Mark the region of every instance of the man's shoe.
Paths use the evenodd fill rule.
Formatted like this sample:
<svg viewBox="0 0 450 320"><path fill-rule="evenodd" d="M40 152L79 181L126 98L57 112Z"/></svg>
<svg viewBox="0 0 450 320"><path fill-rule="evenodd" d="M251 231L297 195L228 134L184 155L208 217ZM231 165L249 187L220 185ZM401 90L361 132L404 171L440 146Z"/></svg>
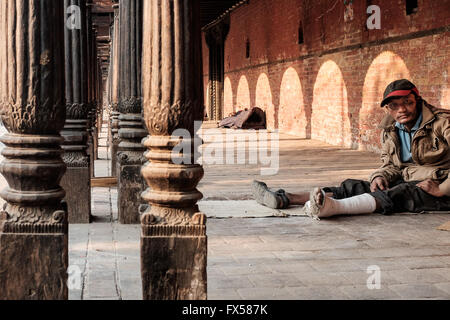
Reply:
<svg viewBox="0 0 450 320"><path fill-rule="evenodd" d="M289 205L289 200L283 188L275 192L269 190L268 186L263 182L258 181L254 180L252 186L253 196L258 203L267 207L275 209L286 209Z"/></svg>

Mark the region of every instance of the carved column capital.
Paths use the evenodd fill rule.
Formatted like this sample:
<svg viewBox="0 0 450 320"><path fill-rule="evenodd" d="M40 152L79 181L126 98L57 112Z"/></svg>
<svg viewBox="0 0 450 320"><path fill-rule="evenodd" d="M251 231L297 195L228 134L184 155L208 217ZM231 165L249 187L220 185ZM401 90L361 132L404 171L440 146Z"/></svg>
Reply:
<svg viewBox="0 0 450 320"><path fill-rule="evenodd" d="M116 105L118 105L118 111L123 114L128 114L126 113L135 114L141 114L142 110L142 97L128 96L124 96L120 97L120 102Z"/></svg>
<svg viewBox="0 0 450 320"><path fill-rule="evenodd" d="M74 102L72 103L68 103L66 104L67 116L68 119L87 119L91 107L90 106L87 102L77 103L79 102Z"/></svg>

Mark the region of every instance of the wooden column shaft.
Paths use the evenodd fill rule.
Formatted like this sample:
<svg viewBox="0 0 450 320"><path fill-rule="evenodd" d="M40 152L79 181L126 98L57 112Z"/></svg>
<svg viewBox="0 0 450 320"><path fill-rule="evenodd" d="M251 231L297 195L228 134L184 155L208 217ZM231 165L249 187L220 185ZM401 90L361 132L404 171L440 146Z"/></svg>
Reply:
<svg viewBox="0 0 450 320"><path fill-rule="evenodd" d="M192 151L195 144L194 122L203 120L203 90L199 17L199 1L178 1L145 1L144 14L145 27L144 32L143 75L144 109L146 124L150 134L145 143L149 150L146 154L149 161L142 169L142 173L149 186L142 198L150 204L150 208L142 215L141 252L141 262L144 299L206 299L206 260L207 250L206 227L206 216L199 211L197 203L203 196L196 188L204 173L203 168L195 163L176 164L177 158L185 156L192 160L193 154L173 153L173 148L183 141L179 137L171 135L178 129L183 129L191 134L183 142L190 147L188 152Z"/></svg>
<svg viewBox="0 0 450 320"><path fill-rule="evenodd" d="M8 187L0 194L7 202L0 215L0 299L52 300L57 299L68 299L67 281L68 253L67 224L67 209L61 201L66 194L60 186L60 181L67 168L61 157L63 152L60 146L63 140L60 133L64 126L66 110L65 101L64 38L64 2L49 0L1 0L0 5L0 107L2 120L9 133L5 134L0 140L6 145L1 154L6 158L0 165L0 170L8 182Z"/></svg>
<svg viewBox="0 0 450 320"><path fill-rule="evenodd" d="M145 148L140 141L148 135L142 117L142 87L141 83L142 53L142 10L143 0L120 1L120 15L119 24L120 28L119 75L118 81L119 89L118 109L120 113L118 120L119 129L118 134L120 141L118 145L117 161L119 186L118 195L118 207L119 223L140 223L139 209L141 200L140 193L145 190L145 183L140 172L142 165L146 162L143 155Z"/></svg>
<svg viewBox="0 0 450 320"><path fill-rule="evenodd" d="M70 223L89 223L91 219L91 199L90 182L91 172L89 155L87 154L88 144L88 131L90 106L88 99L88 59L87 42L88 34L87 25L86 0L64 0L66 12L66 24L73 22L79 23L79 27L74 25L66 25L65 32L66 96L66 123L61 133L64 138L63 148L65 152L63 157L68 169L61 183L67 190L66 199L68 206ZM69 21L73 14L78 14L78 12L67 12L73 6L79 9L79 21Z"/></svg>

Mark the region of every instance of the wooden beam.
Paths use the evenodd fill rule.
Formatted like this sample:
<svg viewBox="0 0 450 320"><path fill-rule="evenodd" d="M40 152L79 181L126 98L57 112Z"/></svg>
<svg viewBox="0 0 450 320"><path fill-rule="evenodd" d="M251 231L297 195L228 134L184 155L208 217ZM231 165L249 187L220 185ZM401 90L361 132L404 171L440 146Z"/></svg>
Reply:
<svg viewBox="0 0 450 320"><path fill-rule="evenodd" d="M100 177L96 178L92 178L91 181L91 187L113 187L117 186L117 178L115 177Z"/></svg>

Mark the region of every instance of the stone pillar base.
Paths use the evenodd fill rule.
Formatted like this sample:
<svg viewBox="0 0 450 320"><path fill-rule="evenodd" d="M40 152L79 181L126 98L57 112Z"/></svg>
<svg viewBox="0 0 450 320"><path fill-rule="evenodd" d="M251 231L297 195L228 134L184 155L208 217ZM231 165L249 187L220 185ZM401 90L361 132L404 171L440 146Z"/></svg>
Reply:
<svg viewBox="0 0 450 320"><path fill-rule="evenodd" d="M93 130L94 139L93 140L93 149L94 161L97 160L98 160L98 156L99 138L99 129L96 127L94 127Z"/></svg>
<svg viewBox="0 0 450 320"><path fill-rule="evenodd" d="M117 177L117 158L118 146L120 141L118 140L113 140L112 144L111 145L111 174L113 177Z"/></svg>
<svg viewBox="0 0 450 320"><path fill-rule="evenodd" d="M184 237L176 236L156 236L145 237L145 228L152 228L155 233L166 233L162 230L171 231L168 229L175 228L180 230L193 228L194 227L172 226L157 226L153 227L143 226L143 236L141 236L141 266L143 290L143 300L207 300L207 277L206 273L207 245L207 236L192 237L188 236Z"/></svg>
<svg viewBox="0 0 450 320"><path fill-rule="evenodd" d="M90 137L87 144L88 145L87 152L88 155L90 160L89 159L90 163L89 167L90 169L90 173L91 177L95 177L95 162L94 157L95 157L94 153L94 149L93 138Z"/></svg>
<svg viewBox="0 0 450 320"><path fill-rule="evenodd" d="M146 189L145 181L141 174L141 165L120 165L118 162L119 167L118 168L118 211L119 223L124 224L140 224L140 215L139 208L143 201L140 194Z"/></svg>
<svg viewBox="0 0 450 320"><path fill-rule="evenodd" d="M68 221L72 224L87 224L91 222L91 175L89 167L69 167L66 172L61 181L61 185L64 190L71 190L66 195L65 200L68 206Z"/></svg>
<svg viewBox="0 0 450 320"><path fill-rule="evenodd" d="M0 300L68 300L67 278L68 260L68 239L67 234L52 234L0 233Z"/></svg>

